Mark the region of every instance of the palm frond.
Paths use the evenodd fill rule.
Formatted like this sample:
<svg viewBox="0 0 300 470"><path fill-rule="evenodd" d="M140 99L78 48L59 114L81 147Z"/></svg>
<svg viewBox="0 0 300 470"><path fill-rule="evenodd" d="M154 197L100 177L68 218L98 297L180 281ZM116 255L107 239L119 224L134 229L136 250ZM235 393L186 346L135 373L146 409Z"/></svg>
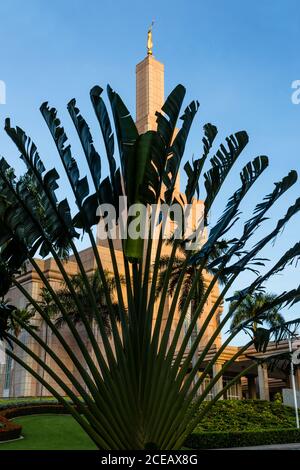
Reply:
<svg viewBox="0 0 300 470"><path fill-rule="evenodd" d="M184 165L184 169L186 173L188 178L185 191L186 196L189 203L191 202L192 198L196 193L198 199L199 197L199 179L201 175L204 165L210 150L217 134L217 128L213 125L209 123L204 125L204 136L202 140L203 144L203 154L201 158L192 161L192 165L188 162Z"/></svg>
<svg viewBox="0 0 300 470"><path fill-rule="evenodd" d="M205 186L207 194L204 204L205 205L204 214L204 218L207 224L207 217L209 210L223 183L227 175L240 154L248 143L248 134L244 131L240 131L226 138L226 142L228 147L227 150L224 144L221 144L220 148L211 160L211 164L212 166L210 170L204 174Z"/></svg>

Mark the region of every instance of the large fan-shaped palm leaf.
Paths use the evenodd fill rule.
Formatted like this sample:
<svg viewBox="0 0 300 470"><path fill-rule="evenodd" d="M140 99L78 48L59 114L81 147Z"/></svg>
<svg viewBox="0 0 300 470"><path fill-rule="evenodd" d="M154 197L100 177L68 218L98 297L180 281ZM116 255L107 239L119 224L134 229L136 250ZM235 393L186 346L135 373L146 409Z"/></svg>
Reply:
<svg viewBox="0 0 300 470"><path fill-rule="evenodd" d="M128 223L123 227L127 239L121 243L121 264L112 240L107 238L115 290L106 274L94 234L94 227L99 221L99 204L113 204L117 217L119 197L127 197L127 211L132 204L158 207L162 201L170 208L176 200L175 186L190 129L199 107L198 101L193 101L181 112L186 89L180 84L170 94L157 116L157 129L139 135L133 119L119 95L108 86L108 95L113 117L112 124L99 86L92 88L90 96L103 139L110 172L103 176L102 158L96 148L89 127L73 99L68 103L68 110L79 138L88 176L82 177L67 136L55 109L44 103L40 110L49 129L68 180L69 190L63 192L72 194L74 205L57 198L59 175L55 168L47 171L35 144L22 129L6 121L5 130L16 146L26 167L25 174L17 178L13 169L3 157L0 162L0 295L5 296L11 284L18 289L44 321L73 366L67 367L63 360L28 323L17 316L14 307L0 306L0 337L8 341L7 354L22 366L65 406L100 449L178 449L206 412L232 383L248 372L252 365L242 370L200 413L196 412L219 379L245 350L254 343L258 348L277 333L274 329L259 342L258 336L253 338L224 364L221 372L198 394L206 377L227 346L244 325L237 326L219 349L211 355L211 346L245 297L259 292L264 282L300 256L300 243L287 250L263 276L258 272L265 261L258 258L260 251L280 233L286 225L300 210L300 199L296 200L278 220L271 231L249 248L254 231L265 222L267 210L296 183L297 173L293 170L281 179L254 209L252 217L242 222L241 206L246 196L268 165L268 158L260 154L242 168L237 188L229 199L215 226L209 228L208 237L201 249L180 258L180 243L175 240L171 248L171 255L161 263L163 240L160 227L157 243L153 243L151 230L146 244L141 234L134 238L128 231ZM204 224L208 228L209 214L233 166L249 141L245 130L230 134L211 158L201 186L200 179L218 131L211 123L204 126L203 148L200 158L184 165L187 175L185 197L188 204L204 185ZM28 260L51 298L50 302L75 341L84 361L80 360L45 307L31 295L18 277L21 267ZM254 281L240 291L201 351L195 354L208 325L240 274L250 268L255 276ZM97 270L96 279L88 276L75 240L84 233L89 239ZM65 285L61 292L55 290L35 257L51 255ZM52 368L31 346L31 342L23 342L9 330L9 319L17 322L40 346L56 365ZM200 314L212 290L223 279L225 283L195 337L187 354L186 349ZM277 295L268 307L286 305L300 301L300 291L298 287ZM65 262L71 252L79 277L73 278L67 272ZM182 338L182 326L192 301L194 305L189 326ZM206 271L211 273L209 285L203 290L203 275ZM165 323L162 317L170 294L169 310ZM231 242L218 251L224 237ZM84 339L76 326L79 320L82 324ZM258 320L265 313L263 307L257 313ZM174 319L181 298L180 315ZM180 115L181 127L174 137ZM207 364L200 378L197 372ZM46 381L41 369L52 379ZM286 325L277 338L286 333ZM159 298L154 302L159 284ZM76 207L76 213L72 214L71 207Z"/></svg>

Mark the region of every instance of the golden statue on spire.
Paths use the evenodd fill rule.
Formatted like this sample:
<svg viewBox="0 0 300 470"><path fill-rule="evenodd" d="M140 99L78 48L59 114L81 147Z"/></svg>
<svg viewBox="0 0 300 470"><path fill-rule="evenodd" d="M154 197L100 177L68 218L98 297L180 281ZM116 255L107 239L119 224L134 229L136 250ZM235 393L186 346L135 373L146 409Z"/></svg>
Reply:
<svg viewBox="0 0 300 470"><path fill-rule="evenodd" d="M147 55L152 55L153 52L152 51L153 46L152 35L152 30L154 23L154 21L152 21L151 25L148 31L147 44Z"/></svg>

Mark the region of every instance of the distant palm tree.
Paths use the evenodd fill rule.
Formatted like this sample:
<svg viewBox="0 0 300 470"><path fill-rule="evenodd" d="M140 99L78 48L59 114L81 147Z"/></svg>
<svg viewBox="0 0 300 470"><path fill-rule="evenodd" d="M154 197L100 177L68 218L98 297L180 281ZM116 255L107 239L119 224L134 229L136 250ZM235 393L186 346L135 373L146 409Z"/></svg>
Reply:
<svg viewBox="0 0 300 470"><path fill-rule="evenodd" d="M34 330L38 330L37 326L32 324L32 320L35 314L36 313L26 308L20 309L16 308L8 303L9 299L2 298L0 301L1 325L3 327L5 323L5 328L11 332L14 336L18 337L22 330L21 322L30 327ZM4 338L0 336L0 341Z"/></svg>
<svg viewBox="0 0 300 470"><path fill-rule="evenodd" d="M237 308L235 311L230 328L231 332L232 331L243 322L249 320L253 319L252 326L253 330L257 330L257 323L266 323L270 328L279 326L285 323L284 318L280 312L281 306L277 306L268 308L263 313L259 314L262 308L273 302L276 298L276 295L268 293L256 293L251 295L247 295ZM235 307L237 300L231 301L230 307Z"/></svg>
<svg viewBox="0 0 300 470"><path fill-rule="evenodd" d="M87 276L92 289L108 335L110 335L111 331L108 308L105 301L105 295L102 282L98 270ZM52 295L46 288L42 288L40 300L37 302L50 319L53 319L56 326L60 328L65 324L65 320L62 315L59 307L53 299ZM69 278L80 302L84 309L84 311L91 324L93 324L94 316L94 311L89 299L83 277L79 274L75 274ZM62 285L64 286L56 292L63 307L70 317L74 324L81 323L82 319L78 312L77 306L73 296L66 285ZM112 295L116 287L115 281L111 273L105 272L108 287L110 295ZM44 341L48 346L49 336L49 327L46 323ZM116 316L118 319L118 304L113 304ZM43 361L46 363L47 354L44 350L44 357ZM42 397L43 389L43 385L41 385L41 390L40 394ZM43 380L45 372L43 368L42 374Z"/></svg>
<svg viewBox="0 0 300 470"><path fill-rule="evenodd" d="M94 294L96 302L108 335L111 333L111 328L109 316L109 311L105 299L105 293L98 269L97 269L91 275L87 276L92 290ZM86 316L91 323L94 319L95 314L82 274L76 274L70 277L70 281L76 293L78 299L83 308ZM67 286L63 285L61 289L56 292L60 302L74 324L82 322L82 318L79 313L74 298ZM50 317L55 317L55 325L60 328L66 323L58 306L47 289L42 289L41 296L39 304ZM110 296L112 296L116 288L115 278L109 272L105 271L107 286ZM113 303L116 318L118 318L118 303Z"/></svg>
<svg viewBox="0 0 300 470"><path fill-rule="evenodd" d="M189 254L197 254L197 252L194 253L187 249L185 241L178 243L178 246L178 251L180 255L175 257L173 262L171 275L170 273L169 277L168 292L170 296L173 296L185 263L186 259ZM197 265L191 264L185 268L185 273L180 295L179 300L179 307L182 311L186 299L189 293L198 269ZM197 305L201 300L205 292L204 280L205 274L203 270L199 277L199 278L191 300L191 308L192 312ZM158 298L162 291L170 257L167 255L160 257L159 264L160 273L157 285L156 294ZM229 245L226 240L221 240L217 242L216 241L214 249L210 254L209 261L207 264L222 255L227 250ZM218 280L222 284L226 282L226 277L221 275ZM214 269L210 270L206 268L206 273L214 275L215 273ZM172 243L173 239L166 241L167 245Z"/></svg>
<svg viewBox="0 0 300 470"><path fill-rule="evenodd" d="M21 321L32 328L34 330L39 330L38 326L32 324L32 320L34 316L34 313L25 308L21 309L16 309L14 312L14 316L17 317L15 321L12 317L10 321L11 325L11 330L17 338L20 334L22 330L22 326L20 325L19 321Z"/></svg>
<svg viewBox="0 0 300 470"><path fill-rule="evenodd" d="M6 329L17 338L19 337L22 331L23 325L30 326L34 330L38 330L38 327L36 325L32 324L32 320L35 314L35 313L25 308L21 309L16 308L8 303L9 299L2 298L0 301L0 327L3 327L4 323L6 324ZM15 397L15 370L12 366L12 362L10 362L10 367L9 371L10 375L10 390L11 396ZM13 347L12 343L8 341L12 349ZM0 340L4 339L0 335Z"/></svg>
<svg viewBox="0 0 300 470"><path fill-rule="evenodd" d="M50 319L57 316L57 311L54 305L52 297L49 291L44 287L40 290L40 299L36 303L40 306ZM48 347L49 340L49 327L47 323L45 323L45 332L43 340ZM44 348L43 360L46 364L47 357L47 353ZM43 384L41 384L40 391L40 397L42 397L44 388ZM45 375L45 371L43 367L41 375L44 381ZM28 307L28 311L35 313L35 309Z"/></svg>

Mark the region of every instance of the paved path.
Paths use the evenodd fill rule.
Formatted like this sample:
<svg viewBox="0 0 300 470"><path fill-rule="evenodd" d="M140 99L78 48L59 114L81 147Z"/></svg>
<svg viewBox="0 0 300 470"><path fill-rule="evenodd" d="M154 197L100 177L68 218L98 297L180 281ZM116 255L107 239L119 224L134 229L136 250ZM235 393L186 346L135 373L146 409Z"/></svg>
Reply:
<svg viewBox="0 0 300 470"><path fill-rule="evenodd" d="M258 446L240 447L221 449L217 449L220 450L300 450L300 443L291 443L287 444L282 444L262 445Z"/></svg>

